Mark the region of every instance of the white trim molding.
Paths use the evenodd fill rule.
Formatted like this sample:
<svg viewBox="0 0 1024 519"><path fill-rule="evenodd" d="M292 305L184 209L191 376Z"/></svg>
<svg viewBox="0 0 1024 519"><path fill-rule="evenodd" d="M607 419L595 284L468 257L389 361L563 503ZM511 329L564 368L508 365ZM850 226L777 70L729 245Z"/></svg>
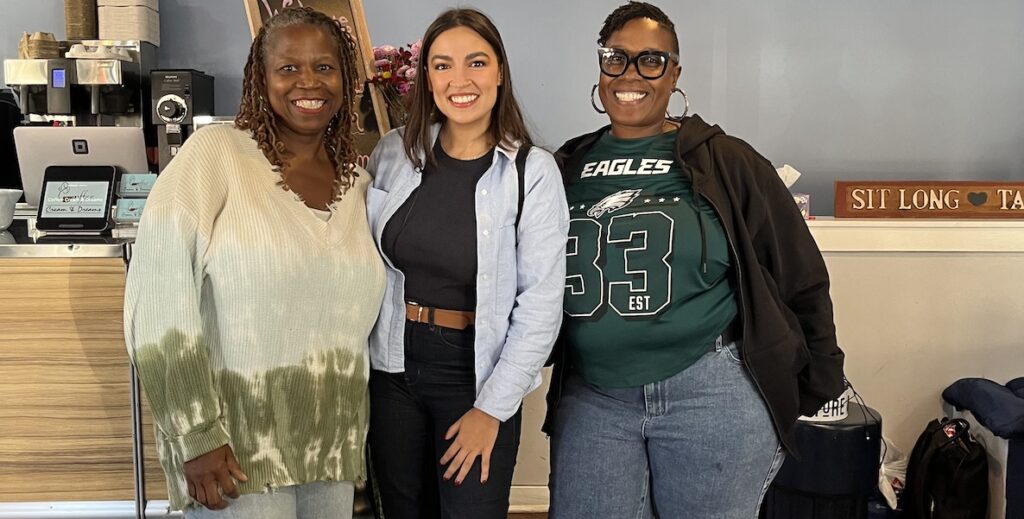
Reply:
<svg viewBox="0 0 1024 519"><path fill-rule="evenodd" d="M830 217L820 217L806 222L822 253L879 252L949 253L1024 253L1024 220L965 220L915 219L837 219Z"/></svg>
<svg viewBox="0 0 1024 519"><path fill-rule="evenodd" d="M547 513L549 506L549 495L547 486L529 486L513 485L511 488L509 513Z"/></svg>
<svg viewBox="0 0 1024 519"><path fill-rule="evenodd" d="M135 501L98 501L72 502L16 502L0 503L0 519L137 519Z"/></svg>

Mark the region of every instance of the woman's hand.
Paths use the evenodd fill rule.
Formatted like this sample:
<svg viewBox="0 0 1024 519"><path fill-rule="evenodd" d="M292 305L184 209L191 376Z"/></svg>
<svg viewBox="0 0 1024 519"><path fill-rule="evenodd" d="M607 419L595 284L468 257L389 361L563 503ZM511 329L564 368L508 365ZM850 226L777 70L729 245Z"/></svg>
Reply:
<svg viewBox="0 0 1024 519"><path fill-rule="evenodd" d="M229 445L224 445L212 451L184 463L183 470L188 488L188 493L193 499L211 510L218 510L228 507L228 502L223 499L222 494L232 498L238 498L239 494L234 479L243 482L247 481L247 477L242 471Z"/></svg>
<svg viewBox="0 0 1024 519"><path fill-rule="evenodd" d="M441 465L449 465L444 475L444 480L449 480L457 473L455 484L460 486L472 467L477 457L481 457L481 484L486 483L489 475L489 463L492 451L497 437L500 421L477 408L472 408L450 427L445 436L445 440L454 440L440 460Z"/></svg>

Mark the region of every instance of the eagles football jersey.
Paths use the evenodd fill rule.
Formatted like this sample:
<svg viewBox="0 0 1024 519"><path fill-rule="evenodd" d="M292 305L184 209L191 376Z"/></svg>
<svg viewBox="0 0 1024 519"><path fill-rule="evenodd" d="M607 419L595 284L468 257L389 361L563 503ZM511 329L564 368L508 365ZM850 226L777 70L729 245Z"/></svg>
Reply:
<svg viewBox="0 0 1024 519"><path fill-rule="evenodd" d="M636 387L670 377L688 367L707 352L716 339L736 317L737 307L729 274L730 260L727 239L717 215L706 201L695 199L689 180L674 159L675 132L639 139L619 139L606 132L588 153L566 187L570 218L564 309L567 317L564 327L575 366L588 382L602 387ZM706 249L706 271L702 262L700 217L703 221Z"/></svg>

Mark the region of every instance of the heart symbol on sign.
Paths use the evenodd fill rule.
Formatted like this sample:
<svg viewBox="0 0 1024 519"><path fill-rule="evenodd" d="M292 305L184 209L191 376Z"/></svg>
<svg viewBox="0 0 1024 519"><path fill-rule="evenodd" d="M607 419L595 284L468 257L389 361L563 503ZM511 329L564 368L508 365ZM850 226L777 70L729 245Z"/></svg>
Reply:
<svg viewBox="0 0 1024 519"><path fill-rule="evenodd" d="M983 192L969 192L967 196L968 200L973 206L977 207L982 205L986 202L988 197L987 193Z"/></svg>

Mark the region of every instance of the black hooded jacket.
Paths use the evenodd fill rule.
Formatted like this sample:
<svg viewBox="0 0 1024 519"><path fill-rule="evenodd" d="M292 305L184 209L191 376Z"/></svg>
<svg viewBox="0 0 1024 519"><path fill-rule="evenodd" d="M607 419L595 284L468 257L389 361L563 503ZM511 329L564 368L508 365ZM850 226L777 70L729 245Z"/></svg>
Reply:
<svg viewBox="0 0 1024 519"><path fill-rule="evenodd" d="M713 207L723 225L730 246L739 315L742 359L765 400L782 443L793 453L792 429L798 416L815 414L825 402L839 396L845 388L843 372L844 355L837 343L826 267L819 250L789 191L779 178L772 164L741 139L726 135L717 125L711 126L695 115L685 118L678 131L675 148L676 160L691 180L695 197ZM555 154L566 181L608 126L566 142ZM548 394L548 413L544 429L551 434L552 414L560 397L567 362L570 358L560 340L554 353L555 371Z"/></svg>

